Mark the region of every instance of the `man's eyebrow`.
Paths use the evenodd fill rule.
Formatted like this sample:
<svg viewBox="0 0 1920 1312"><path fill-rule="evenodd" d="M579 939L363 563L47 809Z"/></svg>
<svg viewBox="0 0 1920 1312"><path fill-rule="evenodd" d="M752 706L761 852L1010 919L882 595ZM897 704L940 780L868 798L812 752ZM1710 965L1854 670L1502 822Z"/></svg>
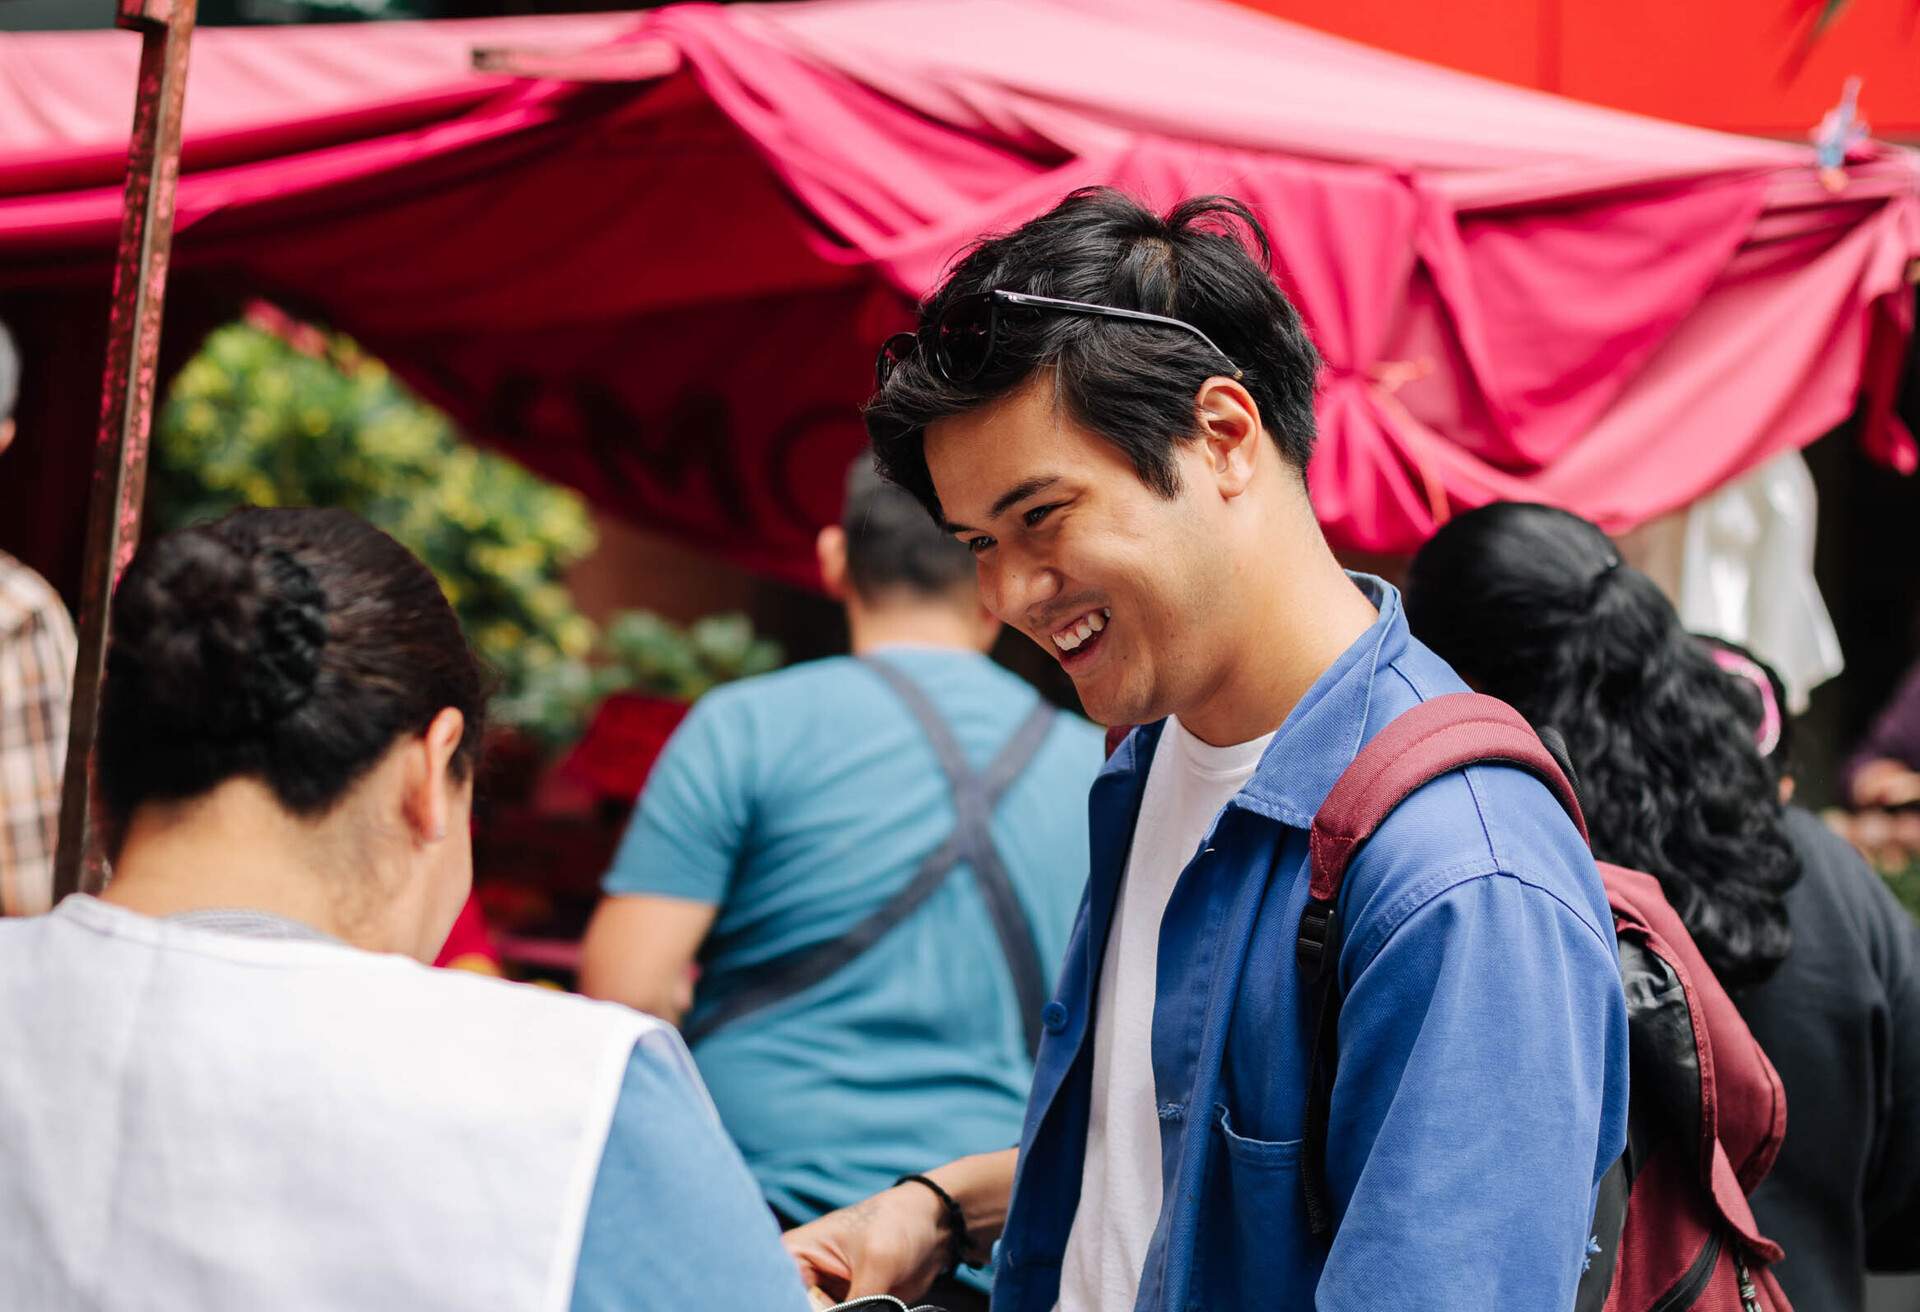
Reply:
<svg viewBox="0 0 1920 1312"><path fill-rule="evenodd" d="M1026 480L1009 489L996 499L990 508L988 517L989 521L997 519L1011 507L1059 483L1059 475L1040 475ZM941 527L949 534L962 534L976 531L969 526L946 520Z"/></svg>
<svg viewBox="0 0 1920 1312"><path fill-rule="evenodd" d="M992 505L989 512L989 520L997 519L1011 507L1059 483L1059 476L1043 475L1026 480L1003 493Z"/></svg>

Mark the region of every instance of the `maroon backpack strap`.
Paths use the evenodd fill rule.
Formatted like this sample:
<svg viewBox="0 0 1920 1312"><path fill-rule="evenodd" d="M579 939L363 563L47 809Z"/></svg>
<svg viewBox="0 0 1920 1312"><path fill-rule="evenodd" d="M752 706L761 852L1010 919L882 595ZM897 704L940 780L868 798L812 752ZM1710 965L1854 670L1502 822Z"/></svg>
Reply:
<svg viewBox="0 0 1920 1312"><path fill-rule="evenodd" d="M1337 907L1342 880L1354 855L1407 797L1435 778L1477 763L1507 764L1534 774L1554 793L1585 840L1588 836L1576 793L1561 765L1524 718L1507 704L1483 694L1459 693L1435 698L1403 712L1363 747L1329 793L1316 814L1310 834L1311 883L1296 940L1296 959L1310 986L1317 989L1315 1033L1310 1058L1302 1177L1308 1223L1316 1238L1330 1239L1332 1227L1325 1186L1325 1145L1335 1058L1340 998L1335 976L1341 936Z"/></svg>
<svg viewBox="0 0 1920 1312"><path fill-rule="evenodd" d="M1503 763L1529 771L1549 787L1586 840L1587 831L1575 793L1561 767L1526 720L1507 704L1484 694L1461 693L1442 696L1413 707L1392 721L1358 753L1317 811L1311 833L1312 897L1333 902L1352 855L1407 796L1437 777L1476 763Z"/></svg>

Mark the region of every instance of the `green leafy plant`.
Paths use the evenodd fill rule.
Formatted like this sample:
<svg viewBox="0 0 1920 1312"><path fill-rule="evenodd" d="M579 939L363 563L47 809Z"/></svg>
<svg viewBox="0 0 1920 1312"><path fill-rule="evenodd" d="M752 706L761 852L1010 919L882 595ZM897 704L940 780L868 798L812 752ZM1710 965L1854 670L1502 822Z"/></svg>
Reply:
<svg viewBox="0 0 1920 1312"><path fill-rule="evenodd" d="M783 652L779 644L756 635L747 616L736 613L709 616L682 627L650 611L624 611L611 618L589 659L558 661L540 669L516 693L502 701L503 713L543 742L554 746L575 736L586 716L609 694L632 691L690 703L720 683L768 672L782 664Z"/></svg>
<svg viewBox="0 0 1920 1312"><path fill-rule="evenodd" d="M1882 868L1881 872L1898 898L1916 918L1920 921L1920 855L1913 855L1905 864L1888 868Z"/></svg>
<svg viewBox="0 0 1920 1312"><path fill-rule="evenodd" d="M771 671L779 666L783 653L777 642L757 637L747 616L735 613L705 617L683 628L647 611L626 611L612 618L603 637L604 650L624 683L620 687L691 702L719 683Z"/></svg>
<svg viewBox="0 0 1920 1312"><path fill-rule="evenodd" d="M1790 8L1794 11L1790 22L1804 26L1781 70L1782 82L1792 81L1804 69L1815 48L1851 7L1850 0L1791 0ZM1908 17L1910 21L1920 14L1920 0L1908 0Z"/></svg>
<svg viewBox="0 0 1920 1312"><path fill-rule="evenodd" d="M501 678L500 718L510 724L525 692L546 682L584 677L574 668L593 651L596 629L575 607L562 573L596 543L593 523L581 498L463 440L445 415L415 397L380 363L347 338L289 322L265 309L214 333L176 379L159 418L152 471L152 507L156 526L163 529L211 518L241 506L320 505L351 509L390 533L420 556L436 574L476 650Z"/></svg>

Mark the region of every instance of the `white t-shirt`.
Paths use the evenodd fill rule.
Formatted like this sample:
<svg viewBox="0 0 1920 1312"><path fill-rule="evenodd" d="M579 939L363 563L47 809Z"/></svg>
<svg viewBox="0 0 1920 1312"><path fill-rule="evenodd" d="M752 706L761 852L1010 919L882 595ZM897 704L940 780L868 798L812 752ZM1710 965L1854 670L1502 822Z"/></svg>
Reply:
<svg viewBox="0 0 1920 1312"><path fill-rule="evenodd" d="M1210 747L1169 718L1152 762L1105 953L1097 994L1090 1113L1080 1198L1065 1250L1058 1312L1131 1312L1162 1201L1161 1140L1150 1054L1161 919L1176 883L1224 806L1249 779L1273 735L1226 747Z"/></svg>

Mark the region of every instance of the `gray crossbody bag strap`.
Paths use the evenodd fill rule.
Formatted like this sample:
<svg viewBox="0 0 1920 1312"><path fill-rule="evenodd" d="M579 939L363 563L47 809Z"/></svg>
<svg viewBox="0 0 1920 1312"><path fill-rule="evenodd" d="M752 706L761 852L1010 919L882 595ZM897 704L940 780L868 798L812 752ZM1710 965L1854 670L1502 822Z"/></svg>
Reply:
<svg viewBox="0 0 1920 1312"><path fill-rule="evenodd" d="M1037 1050L1047 986L1031 924L991 835L990 821L1000 798L1036 757L1051 729L1056 711L1042 698L983 772L974 773L951 729L922 689L891 664L868 656L861 661L894 691L922 729L950 786L956 822L949 836L924 858L909 881L882 905L838 938L796 950L760 966L754 983L731 995L686 1028L684 1036L691 1046L729 1023L778 1003L820 983L861 955L932 897L961 864L972 868L1011 977L1029 1056Z"/></svg>

